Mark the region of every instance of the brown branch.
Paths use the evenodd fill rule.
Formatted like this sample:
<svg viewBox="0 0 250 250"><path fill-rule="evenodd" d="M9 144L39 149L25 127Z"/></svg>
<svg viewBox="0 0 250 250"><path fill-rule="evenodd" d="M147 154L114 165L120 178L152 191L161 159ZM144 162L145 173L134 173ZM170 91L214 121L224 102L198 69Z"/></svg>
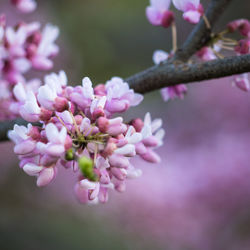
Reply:
<svg viewBox="0 0 250 250"><path fill-rule="evenodd" d="M186 61L195 53L207 44L211 37L211 34L212 30L208 29L206 24L203 18L201 18L200 22L196 25L181 48L178 50L173 60L177 60L185 62ZM231 1L232 0L212 0L209 5L207 10L205 14L208 21L212 29L218 19L222 14Z"/></svg>
<svg viewBox="0 0 250 250"><path fill-rule="evenodd" d="M155 90L165 87L173 86L178 84L185 83L185 84L200 81L224 77L247 72L250 72L250 55L245 55L241 56L227 57L229 58L215 60L203 63L189 64L170 64L167 62L150 68L131 77L126 80L135 91L143 94Z"/></svg>
<svg viewBox="0 0 250 250"><path fill-rule="evenodd" d="M197 51L204 46L205 46L211 37L211 30L208 29L203 19L195 27L187 39L182 48L178 50L173 58L167 62L150 68L126 79L126 80L136 92L145 93L167 86L173 86L182 83L186 83L211 79L218 78L250 71L250 55L235 57L212 61L200 64L176 64L180 61L185 62ZM206 16L211 26L212 27L225 8L231 0L212 0L206 13ZM21 119L10 121L0 123L0 141L7 141L7 131L13 128L14 124L27 125L27 123Z"/></svg>
<svg viewBox="0 0 250 250"><path fill-rule="evenodd" d="M192 82L224 77L247 72L250 72L250 55L245 55L241 56L238 56L215 60L203 63L191 64L170 65L167 63L156 66L149 69L127 79L133 89L137 92L142 93L146 93L164 87L177 85L181 83L185 83L187 84ZM27 125L27 123L21 119L19 119L12 121L8 121L0 123L0 141L7 141L7 134L8 130L13 128L14 124Z"/></svg>

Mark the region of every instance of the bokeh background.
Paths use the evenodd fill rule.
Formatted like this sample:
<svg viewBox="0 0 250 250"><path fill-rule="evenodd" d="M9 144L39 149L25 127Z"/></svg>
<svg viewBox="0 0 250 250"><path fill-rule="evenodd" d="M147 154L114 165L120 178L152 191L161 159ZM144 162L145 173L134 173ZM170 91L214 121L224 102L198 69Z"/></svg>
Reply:
<svg viewBox="0 0 250 250"><path fill-rule="evenodd" d="M39 189L35 185L35 180L22 172L18 167L18 161L12 150L12 143L4 143L0 145L0 249L42 250L58 249L62 250L75 249L125 249L218 250L222 249L233 250L250 250L250 95L232 87L231 78L220 80L190 84L188 94L185 99L164 103L161 99L158 91L145 95L145 99L139 107L132 109L126 114L126 118L143 117L148 110L155 117L162 117L166 131L165 145L159 150L163 162L158 165L145 164L138 160L134 163L143 170L144 174L140 179L129 181L127 191L123 194L112 193L109 204L89 207L78 204L73 193L74 176L66 170L61 171L55 181L47 187ZM58 43L61 51L55 62L55 70L64 69L68 75L70 83L79 85L83 76L89 76L94 83L104 82L114 76L127 77L152 65L152 54L155 49L171 50L171 31L151 26L145 18L145 8L148 4L148 0L128 0L124 1L110 0L38 0L39 9L33 14L24 16L17 13L13 7L9 6L7 0L0 0L0 12L8 13L8 23L14 23L18 20L24 19L28 21L39 20L43 23L50 22L59 26L61 33ZM231 19L250 17L250 0L234 0L217 24L216 30L222 29ZM180 13L177 14L177 22L180 45L193 27L182 21ZM208 1L201 2L206 6Z"/></svg>

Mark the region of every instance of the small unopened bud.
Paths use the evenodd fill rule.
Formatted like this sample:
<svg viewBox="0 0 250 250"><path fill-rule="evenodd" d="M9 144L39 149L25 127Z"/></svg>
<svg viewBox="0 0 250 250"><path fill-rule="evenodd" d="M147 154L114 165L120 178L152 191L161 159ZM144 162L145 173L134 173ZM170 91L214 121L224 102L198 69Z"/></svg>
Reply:
<svg viewBox="0 0 250 250"><path fill-rule="evenodd" d="M235 48L235 51L241 54L248 54L250 51L250 39L243 39L245 40L240 40L238 44Z"/></svg>
<svg viewBox="0 0 250 250"><path fill-rule="evenodd" d="M141 132L142 129L144 125L144 123L140 118L136 118L138 119L135 119L131 121L131 125L135 128L136 132Z"/></svg>
<svg viewBox="0 0 250 250"><path fill-rule="evenodd" d="M94 165L93 160L84 156L80 158L79 158L78 162L79 168L81 171L84 177L85 177L91 181L95 181L97 180L97 176L96 175L94 172Z"/></svg>
<svg viewBox="0 0 250 250"><path fill-rule="evenodd" d="M53 113L52 111L42 108L41 109L40 119L43 121L46 121L50 120Z"/></svg>
<svg viewBox="0 0 250 250"><path fill-rule="evenodd" d="M41 137L39 128L35 126L33 126L30 131L28 135L34 140L38 141L40 138Z"/></svg>
<svg viewBox="0 0 250 250"><path fill-rule="evenodd" d="M94 89L95 96L96 95L102 96L106 95L105 85L104 84L101 84L97 85Z"/></svg>
<svg viewBox="0 0 250 250"><path fill-rule="evenodd" d="M108 119L104 117L100 117L97 122L98 126L100 131L104 133L106 132L109 125L109 121Z"/></svg>
<svg viewBox="0 0 250 250"><path fill-rule="evenodd" d="M174 21L174 13L172 11L168 11L168 10L164 12L162 20L162 26L165 28L169 28L167 27L171 26Z"/></svg>
<svg viewBox="0 0 250 250"><path fill-rule="evenodd" d="M57 112L62 112L68 109L69 107L68 100L65 98L60 97L56 97L54 106Z"/></svg>
<svg viewBox="0 0 250 250"><path fill-rule="evenodd" d="M74 152L72 148L68 150L67 150L65 155L65 159L68 161L70 161L74 160L74 155L75 157Z"/></svg>

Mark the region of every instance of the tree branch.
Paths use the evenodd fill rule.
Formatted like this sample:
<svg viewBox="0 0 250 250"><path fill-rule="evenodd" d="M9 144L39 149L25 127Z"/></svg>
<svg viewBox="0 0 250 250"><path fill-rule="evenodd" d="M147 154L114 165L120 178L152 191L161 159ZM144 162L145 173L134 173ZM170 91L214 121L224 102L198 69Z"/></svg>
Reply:
<svg viewBox="0 0 250 250"><path fill-rule="evenodd" d="M195 27L185 42L181 49L178 50L172 59L162 64L150 68L126 79L126 80L135 91L141 93L146 93L163 87L172 86L182 83L188 83L196 81L208 80L209 79L218 78L250 71L250 55L248 55L217 60L199 64L176 64L180 61L185 62L196 52L204 46L205 46L211 37L211 30L208 29L203 19ZM212 27L225 8L230 2L232 0L212 0L205 15ZM13 128L14 124L23 125L27 125L27 122L21 119L3 122L0 123L0 141L4 141L8 140L7 135L8 130Z"/></svg>
<svg viewBox="0 0 250 250"><path fill-rule="evenodd" d="M186 83L186 84L197 81L200 81L229 76L236 74L244 73L250 71L250 55L245 55L241 56L238 56L215 60L203 63L191 64L182 64L176 65L174 64L170 65L167 63L156 66L142 72L131 77L126 80L130 83L130 87L134 89L137 92L141 93L145 93L165 87L177 85L181 83ZM14 124L23 125L27 126L27 122L21 119L17 119L17 120L1 122L0 125L0 141L4 141L8 140L7 135L8 130L13 128Z"/></svg>
<svg viewBox="0 0 250 250"><path fill-rule="evenodd" d="M211 37L211 30L206 27L205 21L201 18L200 22L196 25L184 43L181 49L179 49L175 55L174 60L177 60L185 62L186 61L195 53L207 44ZM212 28L214 25L218 19L222 14L231 1L232 0L212 0L208 7L208 8L205 14Z"/></svg>
<svg viewBox="0 0 250 250"><path fill-rule="evenodd" d="M135 91L139 93L145 93L165 87L177 85L183 83L191 83L196 81L200 81L224 77L247 72L250 72L250 55L243 55L241 56L227 57L229 58L215 60L203 63L187 64L170 64L167 62L150 68L146 70L128 78L126 80Z"/></svg>

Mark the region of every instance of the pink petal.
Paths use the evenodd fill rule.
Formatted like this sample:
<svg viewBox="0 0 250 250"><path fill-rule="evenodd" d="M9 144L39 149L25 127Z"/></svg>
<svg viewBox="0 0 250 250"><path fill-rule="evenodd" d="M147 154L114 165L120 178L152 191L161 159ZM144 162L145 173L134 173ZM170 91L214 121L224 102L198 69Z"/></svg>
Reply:
<svg viewBox="0 0 250 250"><path fill-rule="evenodd" d="M51 168L43 168L45 169L41 171L37 179L37 186L40 187L48 185L54 178L55 177L55 173L56 173L53 167L49 167Z"/></svg>
<svg viewBox="0 0 250 250"><path fill-rule="evenodd" d="M183 15L184 20L185 20L193 24L197 24L200 20L201 15L200 12L193 10L192 10L185 12Z"/></svg>

